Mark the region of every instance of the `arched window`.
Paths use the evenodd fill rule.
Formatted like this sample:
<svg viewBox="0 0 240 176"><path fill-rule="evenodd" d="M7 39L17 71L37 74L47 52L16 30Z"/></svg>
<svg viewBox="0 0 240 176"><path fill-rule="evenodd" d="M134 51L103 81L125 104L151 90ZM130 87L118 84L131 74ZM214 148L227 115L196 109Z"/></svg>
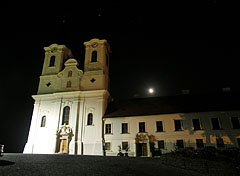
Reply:
<svg viewBox="0 0 240 176"><path fill-rule="evenodd" d="M93 125L93 114L91 113L88 114L87 125Z"/></svg>
<svg viewBox="0 0 240 176"><path fill-rule="evenodd" d="M97 62L97 51L93 51L92 53L91 62Z"/></svg>
<svg viewBox="0 0 240 176"><path fill-rule="evenodd" d="M63 112L62 121L62 125L66 124L67 126L69 123L69 118L70 108L71 107L67 106L65 108L64 106Z"/></svg>
<svg viewBox="0 0 240 176"><path fill-rule="evenodd" d="M43 116L41 120L41 127L45 127L46 125L46 116Z"/></svg>
<svg viewBox="0 0 240 176"><path fill-rule="evenodd" d="M68 73L68 77L72 77L72 71L69 71Z"/></svg>
<svg viewBox="0 0 240 176"><path fill-rule="evenodd" d="M67 81L67 88L71 88L71 81Z"/></svg>
<svg viewBox="0 0 240 176"><path fill-rule="evenodd" d="M55 65L55 56L51 56L50 60L49 67L54 67Z"/></svg>

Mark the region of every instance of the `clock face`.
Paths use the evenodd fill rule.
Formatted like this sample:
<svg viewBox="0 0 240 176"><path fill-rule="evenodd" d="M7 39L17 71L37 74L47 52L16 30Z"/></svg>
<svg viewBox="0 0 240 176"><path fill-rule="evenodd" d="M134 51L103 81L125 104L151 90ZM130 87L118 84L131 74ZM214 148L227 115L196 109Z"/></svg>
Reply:
<svg viewBox="0 0 240 176"><path fill-rule="evenodd" d="M57 48L53 48L51 52L53 52L53 53L57 51Z"/></svg>
<svg viewBox="0 0 240 176"><path fill-rule="evenodd" d="M98 43L94 42L92 45L93 48L96 48L98 45Z"/></svg>

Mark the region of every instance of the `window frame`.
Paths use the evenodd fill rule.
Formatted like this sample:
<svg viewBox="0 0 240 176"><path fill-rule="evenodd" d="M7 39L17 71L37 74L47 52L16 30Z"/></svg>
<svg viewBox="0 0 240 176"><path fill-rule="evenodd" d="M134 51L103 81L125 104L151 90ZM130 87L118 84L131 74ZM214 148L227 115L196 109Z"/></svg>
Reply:
<svg viewBox="0 0 240 176"><path fill-rule="evenodd" d="M111 123L107 123L106 125L105 123L105 134L112 134L112 124ZM107 132L108 127L107 129L107 126L110 125L110 133L109 130Z"/></svg>
<svg viewBox="0 0 240 176"><path fill-rule="evenodd" d="M138 127L139 125L139 133L146 133L146 123L144 122L139 122ZM144 130L140 130L141 128L140 129L140 124L144 124Z"/></svg>
<svg viewBox="0 0 240 176"><path fill-rule="evenodd" d="M177 149L182 149L184 148L184 140L182 139L178 139L180 140L176 140L176 145ZM182 146L183 144L182 148L179 147L178 142L178 141L182 141Z"/></svg>
<svg viewBox="0 0 240 176"><path fill-rule="evenodd" d="M204 148L204 140L202 139L196 139L196 148L199 149ZM198 144L201 144L197 142L201 140L202 142L202 147L199 147Z"/></svg>
<svg viewBox="0 0 240 176"><path fill-rule="evenodd" d="M212 128L212 130L222 130L221 122L219 117L214 117L210 119ZM214 127L212 119L217 119L218 121L219 128L214 128Z"/></svg>
<svg viewBox="0 0 240 176"><path fill-rule="evenodd" d="M121 124L121 134L129 134L129 127L128 123L124 122L122 123ZM122 130L124 129L123 126L123 125L126 124L127 126L127 131Z"/></svg>
<svg viewBox="0 0 240 176"><path fill-rule="evenodd" d="M216 144L217 148L225 148L225 146L224 139L221 137L217 137L216 140ZM221 143L218 142L221 141Z"/></svg>
<svg viewBox="0 0 240 176"><path fill-rule="evenodd" d="M92 50L91 57L91 63L96 63L98 60L98 53L95 49L93 52Z"/></svg>
<svg viewBox="0 0 240 176"><path fill-rule="evenodd" d="M240 129L240 118L237 116L231 116L230 119L232 125L232 129ZM234 124L232 118L237 118L238 123L236 128L235 124L235 122Z"/></svg>
<svg viewBox="0 0 240 176"><path fill-rule="evenodd" d="M122 141L122 150L125 151L126 151L127 146L129 150L129 142L127 141ZM128 144L126 145L124 147L124 144Z"/></svg>
<svg viewBox="0 0 240 176"><path fill-rule="evenodd" d="M49 67L55 67L56 57L57 56L53 55L50 57L49 64L48 68Z"/></svg>
<svg viewBox="0 0 240 176"><path fill-rule="evenodd" d="M165 149L165 140L159 140L157 141L158 147L158 149ZM161 147L159 146L162 146L158 144L161 142L163 142L163 148Z"/></svg>
<svg viewBox="0 0 240 176"><path fill-rule="evenodd" d="M44 115L43 117L42 115L40 127L43 128L47 127L46 126L46 115Z"/></svg>
<svg viewBox="0 0 240 176"><path fill-rule="evenodd" d="M163 121L157 121L156 122L156 132L164 132ZM161 130L158 130L158 123L161 122L162 126L161 124Z"/></svg>
<svg viewBox="0 0 240 176"><path fill-rule="evenodd" d="M178 119L174 119L174 128L175 132L182 131L183 131L183 120ZM180 129L178 130L176 129L176 125L175 121L179 121L180 123Z"/></svg>
<svg viewBox="0 0 240 176"><path fill-rule="evenodd" d="M104 147L105 151L111 151L111 142L105 142L105 147L104 145L105 149ZM109 149L106 148L106 144L109 144Z"/></svg>
<svg viewBox="0 0 240 176"><path fill-rule="evenodd" d="M93 113L89 112L91 113L88 113L87 118L87 126L93 126ZM91 118L91 121L88 120ZM88 123L91 122L91 124ZM90 117L90 115L91 115L91 116Z"/></svg>
<svg viewBox="0 0 240 176"><path fill-rule="evenodd" d="M192 120L193 130L195 131L202 130L202 127L200 118L193 118ZM195 129L194 122L194 120L198 120L199 124L199 129Z"/></svg>
<svg viewBox="0 0 240 176"><path fill-rule="evenodd" d="M65 116L68 116L68 121L67 119L68 124L67 122L66 125L69 125L70 121L70 110L71 110L70 106L66 106L63 108L62 119L62 125L64 125L65 123ZM68 109L68 114L66 115L65 113L67 107Z"/></svg>

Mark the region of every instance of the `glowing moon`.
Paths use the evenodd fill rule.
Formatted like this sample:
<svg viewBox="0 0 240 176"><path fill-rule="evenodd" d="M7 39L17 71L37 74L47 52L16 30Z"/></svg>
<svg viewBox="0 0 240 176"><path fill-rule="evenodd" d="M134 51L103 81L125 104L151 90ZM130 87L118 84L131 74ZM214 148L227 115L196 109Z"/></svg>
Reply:
<svg viewBox="0 0 240 176"><path fill-rule="evenodd" d="M153 88L149 88L148 91L151 95L152 94L154 93L154 89Z"/></svg>

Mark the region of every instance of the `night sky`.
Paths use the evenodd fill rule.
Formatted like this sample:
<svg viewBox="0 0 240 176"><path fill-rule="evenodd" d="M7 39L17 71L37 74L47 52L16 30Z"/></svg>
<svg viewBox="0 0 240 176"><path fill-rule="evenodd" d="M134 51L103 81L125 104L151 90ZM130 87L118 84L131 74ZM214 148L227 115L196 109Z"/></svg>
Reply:
<svg viewBox="0 0 240 176"><path fill-rule="evenodd" d="M160 1L156 4L110 4L106 5L93 3L88 5L43 3L24 4L20 3L13 6L7 3L1 6L1 29L5 32L1 32L1 82L0 91L1 89L0 143L5 144L6 152L21 152L26 142L34 103L31 95L36 94L44 60L44 47L54 43L66 45L71 50L75 59L80 63L79 68L83 70L85 49L83 42L96 38L108 40L112 51L110 58L110 92L113 99L125 98L137 98L155 96L171 96L179 94L184 89L188 89L200 91L216 91L223 87L230 87L234 90L239 90L239 64L240 48L237 33L237 17L239 13L233 4L221 4L213 0L209 0L202 3L180 3ZM154 88L155 92L152 96L146 91L150 88ZM105 31L103 32L90 32L92 31ZM118 32L106 32L108 31L120 31Z"/></svg>

